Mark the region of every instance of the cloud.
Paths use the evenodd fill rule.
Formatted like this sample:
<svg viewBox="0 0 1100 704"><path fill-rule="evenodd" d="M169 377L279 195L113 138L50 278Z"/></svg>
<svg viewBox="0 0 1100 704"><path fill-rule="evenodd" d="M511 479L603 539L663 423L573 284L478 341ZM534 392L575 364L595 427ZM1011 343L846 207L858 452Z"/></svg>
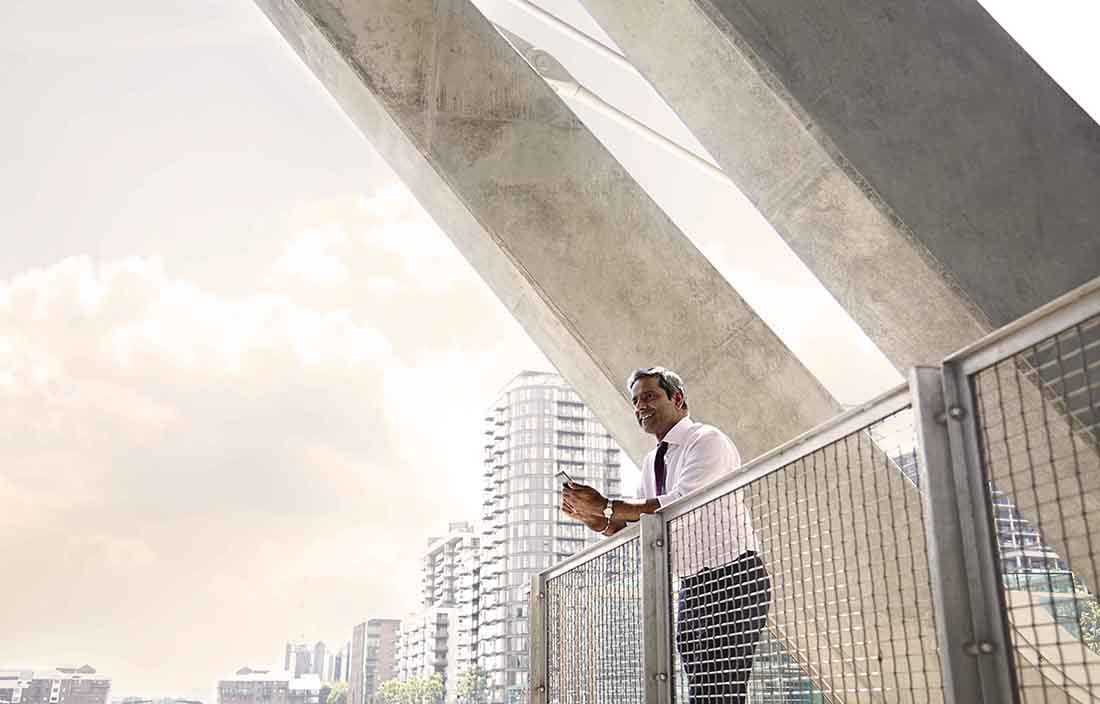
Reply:
<svg viewBox="0 0 1100 704"><path fill-rule="evenodd" d="M5 625L0 660L53 665L59 656L87 660L116 675L116 691L174 691L205 695L216 677L243 664L272 665L283 640L301 634L341 642L364 617L401 615L415 604L418 552L449 521L478 519L481 416L499 388L521 367L547 367L539 353L409 196L392 188L365 199L336 198L288 235L275 256L241 277L255 282L247 294L226 294L173 274L169 263L152 256L102 261L81 255L22 273L0 284L0 539L5 567L23 578L6 584L0 619ZM167 636L202 645L170 674L152 657Z"/></svg>
<svg viewBox="0 0 1100 704"><path fill-rule="evenodd" d="M347 235L341 227L329 226L308 231L296 240L288 243L282 256L274 263L273 272L276 285L280 283L297 279L306 285L322 286L344 284L351 277L338 251L347 243Z"/></svg>

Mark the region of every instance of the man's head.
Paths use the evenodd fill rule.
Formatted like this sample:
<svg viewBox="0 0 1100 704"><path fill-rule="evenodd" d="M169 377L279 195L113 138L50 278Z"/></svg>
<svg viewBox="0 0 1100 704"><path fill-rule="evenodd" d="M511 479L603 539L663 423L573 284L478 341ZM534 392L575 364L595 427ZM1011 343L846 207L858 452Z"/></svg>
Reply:
<svg viewBox="0 0 1100 704"><path fill-rule="evenodd" d="M662 367L652 367L635 371L627 381L636 417L643 431L654 435L660 440L678 422L687 415L687 403L682 379L675 373Z"/></svg>

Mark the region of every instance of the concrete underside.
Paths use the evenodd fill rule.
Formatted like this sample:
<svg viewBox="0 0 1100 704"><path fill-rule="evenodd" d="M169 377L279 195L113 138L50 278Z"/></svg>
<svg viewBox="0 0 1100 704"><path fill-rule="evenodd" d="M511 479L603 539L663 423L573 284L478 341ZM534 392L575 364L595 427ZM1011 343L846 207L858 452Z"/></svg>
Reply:
<svg viewBox="0 0 1100 704"><path fill-rule="evenodd" d="M830 417L838 407L828 394L649 197L469 1L461 0L300 0L258 0L262 8L456 245L637 463L653 442L637 430L623 387L629 372L642 365L661 364L678 369L687 378L693 414L728 429L746 458L754 456Z"/></svg>
<svg viewBox="0 0 1100 704"><path fill-rule="evenodd" d="M735 182L900 371L937 360L1100 274L1100 197L1100 129L973 0L879 2L871 0L808 3L803 0L644 0L624 4L615 0L583 0L586 7Z"/></svg>

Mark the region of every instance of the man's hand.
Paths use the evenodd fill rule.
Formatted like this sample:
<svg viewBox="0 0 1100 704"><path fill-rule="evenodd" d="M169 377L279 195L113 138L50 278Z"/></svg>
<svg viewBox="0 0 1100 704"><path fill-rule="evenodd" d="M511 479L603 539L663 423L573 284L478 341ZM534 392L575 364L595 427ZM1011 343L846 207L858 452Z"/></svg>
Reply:
<svg viewBox="0 0 1100 704"><path fill-rule="evenodd" d="M563 502L562 509L564 513L572 518L581 522L592 531L601 532L607 527L607 520L601 515L598 517L588 516L577 513L574 509Z"/></svg>
<svg viewBox="0 0 1100 704"><path fill-rule="evenodd" d="M608 500L594 488L576 483L568 483L563 490L563 511L567 506L579 518L587 523L589 518L597 518L602 522L606 521L603 512Z"/></svg>

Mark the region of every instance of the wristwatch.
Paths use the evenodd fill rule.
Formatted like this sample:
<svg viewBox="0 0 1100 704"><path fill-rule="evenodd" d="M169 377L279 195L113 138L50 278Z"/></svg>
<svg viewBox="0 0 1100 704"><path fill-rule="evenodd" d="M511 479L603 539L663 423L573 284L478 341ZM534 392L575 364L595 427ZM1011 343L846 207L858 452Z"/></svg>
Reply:
<svg viewBox="0 0 1100 704"><path fill-rule="evenodd" d="M603 514L605 518L609 521L612 519L614 511L614 501L609 498L603 510Z"/></svg>

